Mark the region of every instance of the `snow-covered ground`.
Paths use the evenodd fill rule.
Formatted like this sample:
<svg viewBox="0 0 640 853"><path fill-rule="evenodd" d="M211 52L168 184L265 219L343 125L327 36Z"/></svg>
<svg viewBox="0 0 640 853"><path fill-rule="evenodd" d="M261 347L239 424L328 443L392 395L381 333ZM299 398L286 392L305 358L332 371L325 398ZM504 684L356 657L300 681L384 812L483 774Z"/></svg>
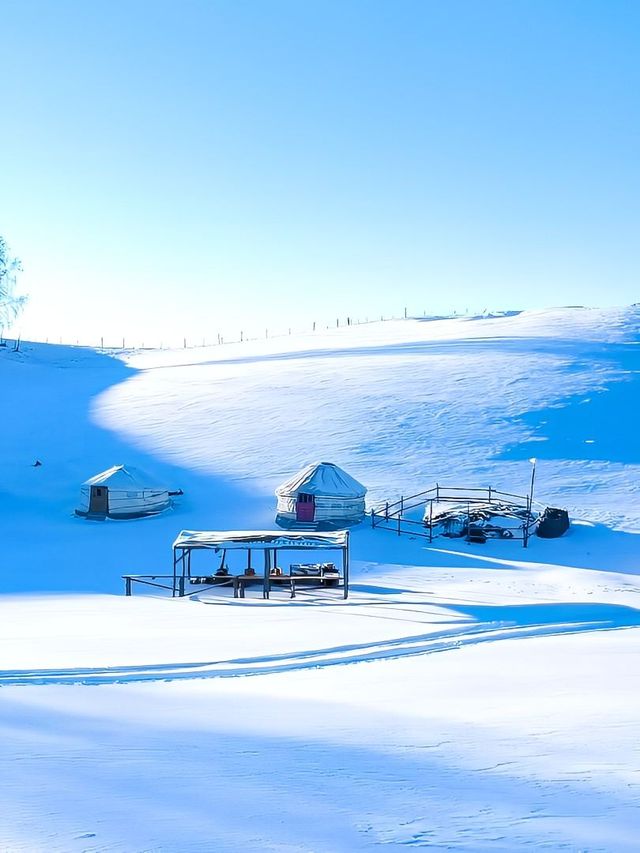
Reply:
<svg viewBox="0 0 640 853"><path fill-rule="evenodd" d="M1 851L338 851L390 849L637 851L640 834L640 559L639 448L634 420L638 393L640 310L610 310L563 309L493 318L397 321L213 348L104 354L82 349L27 344L19 355L0 349L3 414L0 509L3 548L0 608L0 764L2 768ZM274 525L274 487L307 461L336 461L369 487L372 502L422 490L434 483L491 485L522 493L528 489L531 455L538 458L537 496L570 509L576 523L564 539L474 544L442 539L429 543L361 525L352 535L353 585L349 601L308 591L291 601L282 593L265 603L250 592L243 602L209 594L182 600L123 594L122 573L169 572L172 540L181 528L267 528ZM72 516L81 480L122 461L142 467L186 493L170 513L142 521L95 523Z"/></svg>

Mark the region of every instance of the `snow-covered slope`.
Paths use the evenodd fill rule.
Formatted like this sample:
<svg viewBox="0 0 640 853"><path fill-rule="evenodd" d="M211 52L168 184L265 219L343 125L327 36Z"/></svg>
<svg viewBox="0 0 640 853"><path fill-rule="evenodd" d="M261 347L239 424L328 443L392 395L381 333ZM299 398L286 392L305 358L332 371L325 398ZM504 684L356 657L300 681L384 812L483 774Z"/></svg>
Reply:
<svg viewBox="0 0 640 853"><path fill-rule="evenodd" d="M0 506L3 548L0 612L0 716L7 816L0 819L0 849L34 851L244 850L333 851L420 846L472 851L529 849L636 850L639 830L637 765L640 627L638 445L633 420L638 390L640 311L563 309L490 318L397 321L198 350L131 352L119 358L83 349L26 345L21 355L0 350L0 379L4 404ZM538 458L538 496L568 507L578 522L562 540L474 545L437 539L432 546L363 525L353 533L354 590L347 603L306 592L296 599L230 601L207 595L185 600L122 596L121 573L170 570L170 544L180 528L271 527L275 486L305 463L320 458L335 461L368 486L373 501L422 490L434 483L490 485L526 492L533 455ZM144 521L93 523L72 517L81 481L120 461L141 466L185 494L170 513Z"/></svg>
<svg viewBox="0 0 640 853"><path fill-rule="evenodd" d="M373 499L418 491L437 480L489 483L525 492L529 481L528 457L549 461L539 467L540 489L551 500L569 504L573 512L594 519L636 524L640 514L630 501L612 501L612 492L638 491L626 466L640 463L632 424L618 415L631 407L637 387L632 380L640 366L637 343L640 312L575 309L529 313L494 319L388 322L300 338L185 352L136 354L128 362L140 371L129 381L113 387L96 401L95 417L142 447L180 466L242 482L270 497L277 482L309 460L332 457L364 479Z"/></svg>

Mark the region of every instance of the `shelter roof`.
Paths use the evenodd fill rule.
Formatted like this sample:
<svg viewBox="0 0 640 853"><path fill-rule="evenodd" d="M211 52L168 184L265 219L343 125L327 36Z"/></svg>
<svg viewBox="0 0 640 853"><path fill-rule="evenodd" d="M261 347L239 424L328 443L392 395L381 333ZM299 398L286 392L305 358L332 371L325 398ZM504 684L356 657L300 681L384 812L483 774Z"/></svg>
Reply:
<svg viewBox="0 0 640 853"><path fill-rule="evenodd" d="M343 548L348 546L348 531L325 532L321 533L313 532L252 531L200 531L182 530L172 545L174 549L201 549L212 548L264 550L278 548L320 549Z"/></svg>

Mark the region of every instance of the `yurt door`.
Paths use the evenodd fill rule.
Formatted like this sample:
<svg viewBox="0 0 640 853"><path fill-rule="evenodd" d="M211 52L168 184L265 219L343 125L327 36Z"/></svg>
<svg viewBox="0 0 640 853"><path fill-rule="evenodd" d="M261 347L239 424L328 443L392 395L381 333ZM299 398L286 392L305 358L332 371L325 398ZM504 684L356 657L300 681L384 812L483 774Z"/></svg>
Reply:
<svg viewBox="0 0 640 853"><path fill-rule="evenodd" d="M89 513L102 514L106 515L108 512L108 488L103 486L91 486L90 500Z"/></svg>
<svg viewBox="0 0 640 853"><path fill-rule="evenodd" d="M314 521L315 513L315 503L314 496L310 494L300 493L297 498L296 509L296 517L298 521L306 522L310 522Z"/></svg>

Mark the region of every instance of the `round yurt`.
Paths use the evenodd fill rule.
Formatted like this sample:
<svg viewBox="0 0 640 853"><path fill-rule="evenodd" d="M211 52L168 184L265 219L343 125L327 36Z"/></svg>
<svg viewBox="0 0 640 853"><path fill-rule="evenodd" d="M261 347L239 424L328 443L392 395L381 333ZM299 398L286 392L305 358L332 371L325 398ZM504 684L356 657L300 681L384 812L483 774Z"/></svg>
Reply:
<svg viewBox="0 0 640 853"><path fill-rule="evenodd" d="M298 527L317 530L336 529L359 523L364 518L366 488L346 472L333 463L320 462L308 465L276 489L277 505L276 524L287 528Z"/></svg>
<svg viewBox="0 0 640 853"><path fill-rule="evenodd" d="M132 519L160 513L171 506L171 499L169 489L136 467L117 465L86 480L81 486L79 506L75 509L76 515L88 518L99 519L109 518L116 519Z"/></svg>

